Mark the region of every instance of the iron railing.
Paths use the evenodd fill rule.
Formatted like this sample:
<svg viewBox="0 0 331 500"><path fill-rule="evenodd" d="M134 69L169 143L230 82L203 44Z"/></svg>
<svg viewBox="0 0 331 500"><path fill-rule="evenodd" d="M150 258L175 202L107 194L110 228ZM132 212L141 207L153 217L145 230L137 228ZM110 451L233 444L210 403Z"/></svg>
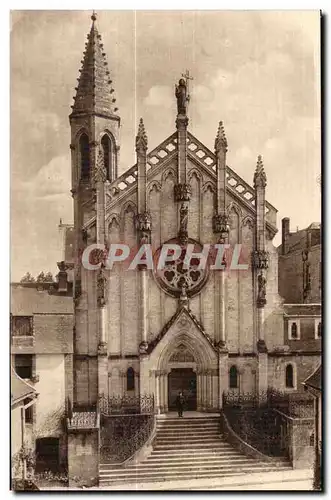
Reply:
<svg viewBox="0 0 331 500"><path fill-rule="evenodd" d="M269 387L268 390L259 394L253 393L240 393L233 391L223 393L223 411L230 425L239 437L252 446L264 454L271 456L284 456L289 457L289 446L291 430L291 422L293 418L312 418L314 410L314 402L311 395L304 393L288 393L279 391Z"/></svg>
<svg viewBox="0 0 331 500"><path fill-rule="evenodd" d="M224 413L233 431L244 441L262 453L269 456L283 456L284 452L281 441L281 432L278 420L275 413L271 411L257 408L249 410L246 408L232 407L234 408L226 407Z"/></svg>
<svg viewBox="0 0 331 500"><path fill-rule="evenodd" d="M100 413L105 416L109 415L128 414L143 414L148 415L154 413L154 395L147 394L143 394L138 396L133 396L126 394L122 395L112 395L107 397L102 395L99 400L99 405Z"/></svg>
<svg viewBox="0 0 331 500"><path fill-rule="evenodd" d="M125 415L117 416L113 415L107 416L102 416L101 420L100 441L100 452L103 462L110 463L121 463L129 458L144 445L149 438L153 430L155 416L151 414L148 415L140 414L134 415Z"/></svg>
<svg viewBox="0 0 331 500"><path fill-rule="evenodd" d="M309 393L302 392L290 393L283 392L273 389L268 389L268 407L279 410L281 412L294 418L312 418L314 415L314 400L313 396Z"/></svg>

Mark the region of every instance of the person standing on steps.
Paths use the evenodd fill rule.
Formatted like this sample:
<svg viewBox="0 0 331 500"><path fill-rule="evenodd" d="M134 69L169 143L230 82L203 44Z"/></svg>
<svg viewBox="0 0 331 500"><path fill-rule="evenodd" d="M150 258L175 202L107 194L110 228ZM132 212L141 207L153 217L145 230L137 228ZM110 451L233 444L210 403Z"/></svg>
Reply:
<svg viewBox="0 0 331 500"><path fill-rule="evenodd" d="M183 417L184 401L184 397L182 391L180 391L176 399L176 404L178 412L178 416L181 417Z"/></svg>

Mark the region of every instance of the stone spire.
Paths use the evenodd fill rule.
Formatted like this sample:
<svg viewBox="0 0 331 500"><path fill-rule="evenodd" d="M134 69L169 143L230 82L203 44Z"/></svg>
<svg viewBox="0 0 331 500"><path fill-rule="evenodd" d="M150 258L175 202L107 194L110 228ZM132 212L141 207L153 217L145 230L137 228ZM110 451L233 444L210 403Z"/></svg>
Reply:
<svg viewBox="0 0 331 500"><path fill-rule="evenodd" d="M228 146L222 120L221 122L220 120L217 135L215 141L215 151L216 153L220 151L227 152L228 148Z"/></svg>
<svg viewBox="0 0 331 500"><path fill-rule="evenodd" d="M266 173L265 173L262 159L261 155L259 155L257 161L256 169L254 175L254 180L253 178L254 183L254 187L256 188L260 187L265 188L267 182Z"/></svg>
<svg viewBox="0 0 331 500"><path fill-rule="evenodd" d="M88 112L98 113L108 116L115 116L118 109L115 104L114 91L103 45L101 41L101 36L98 31L96 23L96 14L94 11L91 17L92 23L90 32L87 36L88 41L85 45L84 57L81 63L80 76L78 79L78 85L75 89L76 93L74 100L72 115L77 115Z"/></svg>
<svg viewBox="0 0 331 500"><path fill-rule="evenodd" d="M140 118L137 136L136 137L136 152L143 151L147 151L148 143L147 135L145 129L144 123L142 118Z"/></svg>

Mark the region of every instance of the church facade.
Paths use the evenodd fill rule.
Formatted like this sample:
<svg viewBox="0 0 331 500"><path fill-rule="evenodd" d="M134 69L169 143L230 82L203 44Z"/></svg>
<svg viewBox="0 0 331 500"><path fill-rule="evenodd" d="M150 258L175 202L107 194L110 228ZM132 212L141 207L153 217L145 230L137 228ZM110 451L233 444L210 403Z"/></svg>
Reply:
<svg viewBox="0 0 331 500"><path fill-rule="evenodd" d="M177 115L174 119L174 133L153 150L148 149L148 136L142 118L137 126L136 147L136 164L119 176L120 122L112 81L94 14L70 118L71 134L72 192L74 207L74 300L75 306L74 349L69 396L75 408L94 408L100 397L153 394L157 414L172 410L178 390L183 390L190 409L212 413L222 408L222 394L228 391L261 394L270 386L283 389L287 358L283 355L284 337L284 314L282 300L278 293L278 253L272 242L277 231L276 220L277 210L265 199L267 180L262 158L258 156L252 187L226 164L228 145L222 121L215 129L215 146L212 152L190 133L188 110L189 95L187 78L181 78L175 88L174 97L177 101ZM127 244L134 252L143 244L150 243L156 257L164 244L178 244L183 252L178 258L167 262L164 269L148 269L143 264L131 272L123 262L108 270L100 259L98 269L89 270L82 263L82 256L87 247L97 244L108 249L115 243ZM237 244L241 245L240 262L247 264L247 269L231 269L226 254L223 269L214 270L209 262L200 270L198 256L193 256L188 269L184 269L183 261L188 243L192 244L196 253L202 252L203 245L229 244L231 253Z"/></svg>

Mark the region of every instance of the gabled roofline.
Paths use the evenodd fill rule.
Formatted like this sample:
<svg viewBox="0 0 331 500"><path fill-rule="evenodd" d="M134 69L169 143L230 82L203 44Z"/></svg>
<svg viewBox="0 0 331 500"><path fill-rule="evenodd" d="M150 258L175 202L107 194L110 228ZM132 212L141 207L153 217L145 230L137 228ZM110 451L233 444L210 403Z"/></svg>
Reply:
<svg viewBox="0 0 331 500"><path fill-rule="evenodd" d="M192 321L213 349L217 352L216 346L209 335L205 331L202 325L191 311L185 307L182 307L177 309L176 313L175 313L162 329L158 335L149 343L147 353L150 354L175 322L178 317L183 313L188 315L188 316Z"/></svg>

